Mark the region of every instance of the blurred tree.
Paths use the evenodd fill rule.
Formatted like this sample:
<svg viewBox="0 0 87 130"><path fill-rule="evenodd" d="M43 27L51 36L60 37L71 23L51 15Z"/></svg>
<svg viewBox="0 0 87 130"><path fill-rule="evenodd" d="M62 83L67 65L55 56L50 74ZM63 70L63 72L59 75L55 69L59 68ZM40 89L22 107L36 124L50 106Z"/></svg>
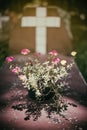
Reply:
<svg viewBox="0 0 87 130"><path fill-rule="evenodd" d="M39 0L42 2L48 2L48 5L56 5L68 10L72 10L76 8L80 11L78 12L82 12L87 13L87 0L79 0L81 1L73 0ZM35 1L36 0L0 0L0 11L4 11L4 10L8 9L12 10L13 9L17 11L20 11L25 4L27 3L31 3Z"/></svg>

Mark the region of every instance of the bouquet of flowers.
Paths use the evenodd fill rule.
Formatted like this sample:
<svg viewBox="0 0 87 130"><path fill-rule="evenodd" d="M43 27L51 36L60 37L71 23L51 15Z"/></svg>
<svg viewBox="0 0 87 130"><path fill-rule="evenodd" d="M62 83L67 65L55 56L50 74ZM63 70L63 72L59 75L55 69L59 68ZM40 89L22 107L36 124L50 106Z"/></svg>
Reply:
<svg viewBox="0 0 87 130"><path fill-rule="evenodd" d="M43 63L40 58L41 58L41 54L38 53L33 57L32 58L30 53L31 53L29 49L23 49L22 51L21 49L21 54L26 56L27 54L28 58L26 62L23 66L20 66L12 63L15 63L13 62L15 58L11 56L7 57L6 60L10 65L10 68L13 73L17 74L18 77L21 81L23 86L29 91L30 95L35 97L36 100L41 101L47 100L49 99L53 101L55 106L57 106L57 112L61 107L62 109L64 108L63 95L63 91L66 84L65 79L67 78L68 74L68 70L71 69L72 65L73 64L67 64L67 61L65 60L60 60L60 59L56 50L54 50L48 53L47 56L46 60Z"/></svg>

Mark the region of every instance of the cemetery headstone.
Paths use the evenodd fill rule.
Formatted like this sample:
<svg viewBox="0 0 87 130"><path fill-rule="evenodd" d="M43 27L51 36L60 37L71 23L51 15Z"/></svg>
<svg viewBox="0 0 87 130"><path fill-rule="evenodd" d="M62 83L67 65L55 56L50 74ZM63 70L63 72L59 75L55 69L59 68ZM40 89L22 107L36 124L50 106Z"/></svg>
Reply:
<svg viewBox="0 0 87 130"><path fill-rule="evenodd" d="M70 54L70 53L72 49L72 42L70 36L69 38L68 32L66 28L64 23L59 16L58 11L56 7L28 7L30 8L26 8L23 12L23 15L21 19L21 26L18 27L14 29L10 38L9 46L12 53L17 52L15 53L19 53L20 50L24 48L28 48L34 52L39 52L43 54L46 54L47 52L52 50L55 49L61 54L67 55Z"/></svg>

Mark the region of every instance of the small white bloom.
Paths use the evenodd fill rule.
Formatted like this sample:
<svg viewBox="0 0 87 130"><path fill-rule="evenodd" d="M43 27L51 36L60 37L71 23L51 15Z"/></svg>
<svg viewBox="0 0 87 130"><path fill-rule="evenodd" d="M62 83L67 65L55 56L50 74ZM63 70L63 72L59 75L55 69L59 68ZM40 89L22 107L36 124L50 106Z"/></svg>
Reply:
<svg viewBox="0 0 87 130"><path fill-rule="evenodd" d="M67 61L65 60L61 60L60 64L61 62L61 65L66 65Z"/></svg>
<svg viewBox="0 0 87 130"><path fill-rule="evenodd" d="M76 56L77 52L76 51L72 51L71 54L72 56Z"/></svg>
<svg viewBox="0 0 87 130"><path fill-rule="evenodd" d="M37 90L36 93L37 96L41 96L41 94L39 90Z"/></svg>

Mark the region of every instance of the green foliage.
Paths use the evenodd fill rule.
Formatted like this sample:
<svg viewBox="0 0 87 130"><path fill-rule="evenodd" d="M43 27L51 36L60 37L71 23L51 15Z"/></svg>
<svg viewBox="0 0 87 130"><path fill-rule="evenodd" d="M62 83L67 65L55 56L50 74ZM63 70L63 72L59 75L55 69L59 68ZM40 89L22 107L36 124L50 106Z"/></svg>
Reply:
<svg viewBox="0 0 87 130"><path fill-rule="evenodd" d="M82 43L82 47L81 44L79 50L78 48L78 53L76 59L77 64L85 79L87 82L87 41L80 42Z"/></svg>
<svg viewBox="0 0 87 130"><path fill-rule="evenodd" d="M23 87L27 89L29 93L29 97L34 99L35 101L35 99L40 102L44 102L44 101L49 99L53 101L52 102L56 109L56 112L59 113L65 110L66 103L63 98L63 93L65 89L65 85L67 85L66 79L69 74L68 71L72 68L73 64L74 63L67 64L67 61L63 60L58 58L58 53L54 50L48 53L47 57L42 63L41 60L42 55L38 54L38 53L32 57L31 58L32 51L30 55L29 56L30 50L28 49L22 49L21 54L25 56L26 54L27 58L26 56L27 59L23 66L20 66L18 62L18 64L16 63L15 65L15 57L13 57L11 56L6 58L7 63L9 63L9 69L14 73L17 75L23 86ZM32 97L31 96L32 94Z"/></svg>
<svg viewBox="0 0 87 130"><path fill-rule="evenodd" d="M3 41L1 42L0 43L0 68L3 64L5 59L8 55L8 51L9 53L8 49L9 51L8 46L8 42L7 41Z"/></svg>
<svg viewBox="0 0 87 130"><path fill-rule="evenodd" d="M82 74L86 81L87 83L87 25L85 24L84 23L84 22L80 20L79 22L78 19L74 18L76 19L72 18L74 19L71 21L73 21L72 26L72 30L74 38L73 43L73 49L77 52L77 56L76 56L75 60Z"/></svg>

